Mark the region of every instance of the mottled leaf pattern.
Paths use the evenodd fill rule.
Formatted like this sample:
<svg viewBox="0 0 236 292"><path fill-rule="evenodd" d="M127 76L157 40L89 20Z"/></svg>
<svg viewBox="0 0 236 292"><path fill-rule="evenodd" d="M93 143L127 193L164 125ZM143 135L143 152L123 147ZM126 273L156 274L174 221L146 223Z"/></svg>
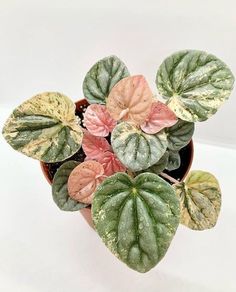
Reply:
<svg viewBox="0 0 236 292"><path fill-rule="evenodd" d="M94 136L87 131L85 129L82 142L82 148L88 159L99 159L99 157L101 157L105 151L111 150L111 146L110 145L106 139L102 137L98 137Z"/></svg>
<svg viewBox="0 0 236 292"><path fill-rule="evenodd" d="M125 78L120 81L114 86L109 95L107 102L107 108L112 117L117 121L121 120L130 121L140 125L144 122L150 112L153 98L153 95L145 78L141 75L138 75Z"/></svg>
<svg viewBox="0 0 236 292"><path fill-rule="evenodd" d="M30 157L46 162L53 162L62 161L76 153L81 146L82 138L83 134L78 119L75 115L75 105L68 97L56 92L48 92L34 96L22 104L17 108L13 112L6 122L3 131L3 135L8 143L15 149Z"/></svg>
<svg viewBox="0 0 236 292"><path fill-rule="evenodd" d="M192 229L197 230L201 230L208 229L214 227L217 221L220 210L221 204L221 193L218 181L213 175L207 172L203 171L191 171L188 175L185 182L174 185L177 194L180 198L181 202L181 223Z"/></svg>
<svg viewBox="0 0 236 292"><path fill-rule="evenodd" d="M188 50L175 53L164 60L158 71L156 81L157 87L161 95L168 100L168 105L180 119L191 122L203 121L212 116L229 96L233 88L234 76L228 67L220 60L216 57L205 52L194 50Z"/></svg>
<svg viewBox="0 0 236 292"><path fill-rule="evenodd" d="M159 101L152 102L152 106L148 116L143 124L141 124L141 129L146 133L150 134L154 134L158 132L167 127L170 127L177 123L178 119L177 119L175 114L163 103Z"/></svg>
<svg viewBox="0 0 236 292"><path fill-rule="evenodd" d="M120 161L116 156L115 154L109 151L105 151L102 155L99 156L98 161L103 166L105 175L108 176L112 175L117 172L123 172L127 169L126 168Z"/></svg>
<svg viewBox="0 0 236 292"><path fill-rule="evenodd" d="M52 189L52 193L53 199L56 204L61 210L66 211L77 211L87 206L87 205L80 203L79 202L74 200L69 196L68 191L67 185L69 176L72 171L78 164L78 162L74 161L70 161L63 163L57 171L53 179Z"/></svg>
<svg viewBox="0 0 236 292"><path fill-rule="evenodd" d="M168 150L168 161L166 167L167 170L172 171L179 168L181 163L181 160L180 155L178 151L174 151Z"/></svg>
<svg viewBox="0 0 236 292"><path fill-rule="evenodd" d="M148 271L156 265L164 256L169 246L179 224L179 201L172 187L166 182L155 174L147 173L138 175L133 181L126 173L118 173L106 179L98 188L94 196L92 208L92 215L96 230L106 245L112 252L117 257L131 268L139 272L143 273Z"/></svg>
<svg viewBox="0 0 236 292"><path fill-rule="evenodd" d="M193 135L194 131L194 123L187 122L179 119L177 123L173 126L167 129L166 130L168 143L168 147L170 150L177 151L184 147L185 146L189 143Z"/></svg>
<svg viewBox="0 0 236 292"><path fill-rule="evenodd" d="M109 56L99 61L90 69L85 78L83 84L83 90L85 98L87 99L89 103L94 103L105 104L108 96L111 90L116 83L125 77L129 76L128 70L124 63L118 58L115 56Z"/></svg>
<svg viewBox="0 0 236 292"><path fill-rule="evenodd" d="M93 104L89 106L88 107L84 114L84 124L88 131L95 136L105 137L109 135L109 134L113 129L116 125L116 121L112 118L104 105L97 104Z"/></svg>
<svg viewBox="0 0 236 292"><path fill-rule="evenodd" d="M150 135L143 132L133 124L125 122L122 122L115 127L112 133L111 140L112 147L114 152L121 162L128 168L133 171L138 171L146 169L151 166L158 162L160 158L164 155L167 147L167 141L165 132L160 132L154 135Z"/></svg>
<svg viewBox="0 0 236 292"><path fill-rule="evenodd" d="M82 203L89 204L93 203L92 202L94 192L99 184L101 183L104 178L104 170L101 164L97 162L92 160L88 160L88 161L83 162L76 167L74 168L69 177L68 182L68 190L69 196L73 199Z"/></svg>

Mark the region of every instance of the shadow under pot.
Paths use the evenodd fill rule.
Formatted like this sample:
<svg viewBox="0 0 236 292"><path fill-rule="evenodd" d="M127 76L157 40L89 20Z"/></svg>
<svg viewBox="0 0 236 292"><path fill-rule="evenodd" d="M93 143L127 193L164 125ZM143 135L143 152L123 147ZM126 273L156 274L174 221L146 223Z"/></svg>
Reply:
<svg viewBox="0 0 236 292"><path fill-rule="evenodd" d="M179 152L181 160L181 163L178 169L171 171L164 170L165 174L166 173L175 179L181 181L186 177L191 167L193 158L194 149L192 139L187 146L182 148ZM81 148L78 152L71 157L64 161L56 163L48 163L40 162L41 168L45 177L49 184L52 184L53 178L58 168L66 161L70 160L74 160L79 162L83 162L85 158L85 154ZM76 114L82 121L84 112L89 104L85 99L76 102ZM91 212L91 207L89 206L80 210L81 214L90 226L93 227ZM170 183L167 179L165 180ZM110 139L110 137L107 138Z"/></svg>

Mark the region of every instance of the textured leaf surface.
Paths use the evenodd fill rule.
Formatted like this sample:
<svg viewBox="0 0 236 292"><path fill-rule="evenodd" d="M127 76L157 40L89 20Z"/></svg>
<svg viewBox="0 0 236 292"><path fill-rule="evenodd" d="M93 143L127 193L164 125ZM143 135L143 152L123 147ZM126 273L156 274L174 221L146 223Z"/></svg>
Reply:
<svg viewBox="0 0 236 292"><path fill-rule="evenodd" d="M84 116L84 124L88 131L95 136L105 137L109 135L109 134L113 129L116 125L116 121L112 118L104 105L95 104L91 104L86 110Z"/></svg>
<svg viewBox="0 0 236 292"><path fill-rule="evenodd" d="M234 78L232 73L228 67L220 60L216 57L205 52L194 50L188 50L175 53L163 61L158 71L156 81L158 89L161 95L168 100L168 105L180 119L185 120L190 122L203 121L207 119L215 113L222 104L229 96L233 88Z"/></svg>
<svg viewBox="0 0 236 292"><path fill-rule="evenodd" d="M82 146L83 150L86 155L88 159L99 159L99 157L101 157L105 151L107 151L111 150L111 146L110 145L106 139L102 137L98 137L94 136L87 131L84 131L83 139L82 142Z"/></svg>
<svg viewBox="0 0 236 292"><path fill-rule="evenodd" d="M168 162L169 155L169 151L166 151L162 157L160 158L158 162L147 169L144 170L139 173L148 172L149 172L157 174L157 175L161 173L166 167Z"/></svg>
<svg viewBox="0 0 236 292"><path fill-rule="evenodd" d="M142 124L147 117L151 109L153 95L145 78L141 75L128 77L123 79L114 86L109 95L107 102L107 108L112 117L116 120L124 120L133 122L137 124Z"/></svg>
<svg viewBox="0 0 236 292"><path fill-rule="evenodd" d="M22 104L14 110L12 114L8 119L3 129L3 134L7 142L15 149L30 157L46 162L53 162L62 161L76 153L81 146L82 138L83 134L78 119L75 115L75 105L68 97L56 92L48 92L34 96Z"/></svg>
<svg viewBox="0 0 236 292"><path fill-rule="evenodd" d="M126 168L120 161L116 156L115 154L109 151L106 151L99 157L98 162L101 163L104 169L104 174L107 176L109 176L117 172L123 172L127 169Z"/></svg>
<svg viewBox="0 0 236 292"><path fill-rule="evenodd" d="M170 127L177 123L178 119L177 119L175 114L163 103L159 101L152 103L152 106L148 116L143 124L141 125L141 129L146 133L150 134L154 134L158 132L167 127Z"/></svg>
<svg viewBox="0 0 236 292"><path fill-rule="evenodd" d="M172 187L166 182L155 174L147 173L138 175L133 181L126 173L118 173L106 179L98 188L93 199L92 214L96 230L108 248L121 260L131 268L139 272L147 272L157 264L164 256L169 246L179 224L179 201Z"/></svg>
<svg viewBox="0 0 236 292"><path fill-rule="evenodd" d="M181 160L180 155L178 151L174 151L168 150L168 159L166 167L167 170L171 171L179 168L181 164Z"/></svg>
<svg viewBox="0 0 236 292"><path fill-rule="evenodd" d="M108 96L111 90L116 83L125 77L129 76L128 70L124 63L118 58L115 56L109 56L99 61L90 69L85 78L83 84L83 90L85 98L87 99L89 103L94 103L105 104Z"/></svg>
<svg viewBox="0 0 236 292"><path fill-rule="evenodd" d="M69 177L68 182L68 190L69 196L73 199L82 203L89 204L91 205L94 192L99 184L101 183L104 178L104 170L101 164L95 161L89 160L80 164L75 168L74 168Z"/></svg>
<svg viewBox="0 0 236 292"><path fill-rule="evenodd" d="M160 158L164 155L167 147L167 140L165 132L160 132L154 135L150 135L143 132L134 125L126 122L122 122L115 127L112 133L111 140L112 148L116 155L122 163L128 168L133 171L139 171L147 168L153 165L158 162Z"/></svg>
<svg viewBox="0 0 236 292"><path fill-rule="evenodd" d="M168 144L168 148L174 151L178 151L189 143L193 135L194 131L194 123L187 122L179 119L177 123L173 126L167 129L166 129Z"/></svg>
<svg viewBox="0 0 236 292"><path fill-rule="evenodd" d="M182 183L174 185L177 194L180 198L181 202L181 223L192 229L197 230L201 230L208 229L214 227L217 221L220 210L221 204L221 193L218 181L213 175L207 172L203 171L191 171L187 177L185 183Z"/></svg>
<svg viewBox="0 0 236 292"><path fill-rule="evenodd" d="M56 204L61 210L66 211L77 211L87 206L87 205L80 203L79 202L74 200L69 196L68 191L67 185L69 176L72 171L78 164L78 162L74 161L69 161L64 163L63 163L57 171L53 179L52 190L53 199Z"/></svg>

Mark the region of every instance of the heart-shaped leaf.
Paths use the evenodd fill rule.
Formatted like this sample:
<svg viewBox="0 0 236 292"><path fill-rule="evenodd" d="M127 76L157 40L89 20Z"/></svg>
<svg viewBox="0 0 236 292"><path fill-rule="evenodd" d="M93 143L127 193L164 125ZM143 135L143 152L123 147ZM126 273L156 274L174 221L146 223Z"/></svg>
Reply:
<svg viewBox="0 0 236 292"><path fill-rule="evenodd" d="M179 119L177 123L173 126L167 129L166 130L168 143L168 147L169 149L174 151L178 151L189 143L193 135L194 131L194 123L187 122Z"/></svg>
<svg viewBox="0 0 236 292"><path fill-rule="evenodd" d="M213 175L207 172L203 171L191 171L187 177L185 183L180 183L174 185L177 194L180 198L181 202L181 223L192 229L197 230L201 230L208 229L214 227L217 221L220 210L221 204L221 193L218 181Z"/></svg>
<svg viewBox="0 0 236 292"><path fill-rule="evenodd" d="M97 162L92 160L88 160L88 161L83 162L80 164L75 168L74 168L69 177L68 182L68 190L69 196L73 199L82 203L89 204L91 204L94 192L99 184L101 183L104 178L104 170L101 164Z"/></svg>
<svg viewBox="0 0 236 292"><path fill-rule="evenodd" d="M111 116L117 121L122 119L123 120L130 121L140 125L144 122L148 115L151 109L153 95L151 91L145 78L141 75L138 75L125 78L118 82L113 88L110 93L108 97L107 104L107 108Z"/></svg>
<svg viewBox="0 0 236 292"><path fill-rule="evenodd" d="M106 151L98 158L98 162L101 163L104 169L104 174L107 176L109 176L117 172L123 172L126 170L125 166L121 164L120 160L117 158L115 154L109 151Z"/></svg>
<svg viewBox="0 0 236 292"><path fill-rule="evenodd" d="M78 119L75 115L75 105L68 97L56 92L47 92L35 96L22 104L17 108L16 108L8 119L3 129L3 135L8 143L15 149L30 157L46 162L55 162L62 161L76 153L80 149L83 135Z"/></svg>
<svg viewBox="0 0 236 292"><path fill-rule="evenodd" d="M52 190L53 199L56 204L61 210L66 211L77 211L87 206L87 205L80 203L79 202L74 200L69 196L68 191L67 185L69 176L72 171L78 164L78 162L74 161L69 161L64 163L63 163L57 171L53 179Z"/></svg>
<svg viewBox="0 0 236 292"><path fill-rule="evenodd" d="M181 164L181 160L180 155L178 151L174 151L168 150L169 155L168 156L168 161L166 167L167 170L172 171L179 168Z"/></svg>
<svg viewBox="0 0 236 292"><path fill-rule="evenodd" d="M154 173L158 175L159 174L166 168L168 161L169 155L169 151L166 151L162 157L160 158L158 162L147 169L139 172L139 173L148 172Z"/></svg>
<svg viewBox="0 0 236 292"><path fill-rule="evenodd" d="M94 136L87 131L84 131L83 139L82 142L82 146L83 150L87 157L87 159L96 159L96 160L103 155L105 151L107 151L111 150L111 146L110 145L106 139L102 137L98 137Z"/></svg>
<svg viewBox="0 0 236 292"><path fill-rule="evenodd" d="M95 104L91 104L86 110L84 116L84 124L85 126L92 135L96 136L105 137L109 135L109 134L113 129L116 125L116 121L112 118L104 105Z"/></svg>
<svg viewBox="0 0 236 292"><path fill-rule="evenodd" d="M111 90L116 83L125 77L129 76L128 70L124 63L116 56L109 56L99 61L90 69L85 78L83 84L83 90L85 98L87 99L89 103L94 103L105 104L108 96Z"/></svg>
<svg viewBox="0 0 236 292"><path fill-rule="evenodd" d="M177 119L175 114L163 103L159 101L157 101L152 103L152 106L148 116L147 117L145 121L141 126L141 129L146 133L150 134L154 134L158 132L167 127L170 127L177 123L178 119Z"/></svg>
<svg viewBox="0 0 236 292"><path fill-rule="evenodd" d="M148 271L156 265L164 256L169 246L179 224L179 201L172 187L166 182L155 174L147 173L140 174L132 180L126 173L118 173L106 179L98 188L93 199L92 214L96 230L106 245L112 252L116 256L131 268L139 272L143 273Z"/></svg>
<svg viewBox="0 0 236 292"><path fill-rule="evenodd" d="M187 50L178 52L165 59L158 70L156 79L157 87L161 95L168 100L168 105L180 119L191 122L203 121L212 116L229 96L233 88L234 76L228 67L220 60L216 57L205 52L194 50Z"/></svg>
<svg viewBox="0 0 236 292"><path fill-rule="evenodd" d="M111 140L112 147L114 152L121 162L128 168L133 171L139 171L147 168L153 165L158 162L160 158L164 155L167 147L167 140L166 135L163 131L153 135L146 134L139 129L133 124L125 122L122 122L115 127L112 133Z"/></svg>

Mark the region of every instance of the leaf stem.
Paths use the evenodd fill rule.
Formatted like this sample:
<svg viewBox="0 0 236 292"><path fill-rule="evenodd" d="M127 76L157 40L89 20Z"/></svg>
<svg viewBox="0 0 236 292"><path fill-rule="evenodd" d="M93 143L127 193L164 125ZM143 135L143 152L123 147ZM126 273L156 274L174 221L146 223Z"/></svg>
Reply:
<svg viewBox="0 0 236 292"><path fill-rule="evenodd" d="M175 183L179 183L179 181L165 173L161 172L160 175L161 176L164 178L168 179L169 181L175 184Z"/></svg>

